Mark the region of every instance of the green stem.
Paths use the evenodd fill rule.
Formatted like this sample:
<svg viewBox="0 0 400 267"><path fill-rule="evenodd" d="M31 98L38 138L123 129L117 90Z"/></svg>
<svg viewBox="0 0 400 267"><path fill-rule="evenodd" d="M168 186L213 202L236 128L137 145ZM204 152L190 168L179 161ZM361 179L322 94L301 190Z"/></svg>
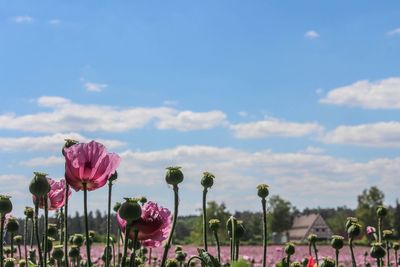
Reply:
<svg viewBox="0 0 400 267"><path fill-rule="evenodd" d="M34 233L35 231L37 245L39 258L39 266L43 266L43 257L41 249L41 244L39 234L38 220L39 202L39 197L36 197L35 205L34 218Z"/></svg>
<svg viewBox="0 0 400 267"><path fill-rule="evenodd" d="M13 241L14 235L14 233L11 233L10 248L11 246L11 258L14 258L14 241L13 243L14 239Z"/></svg>
<svg viewBox="0 0 400 267"><path fill-rule="evenodd" d="M151 265L152 255L152 248L149 248L149 256L148 261L149 267Z"/></svg>
<svg viewBox="0 0 400 267"><path fill-rule="evenodd" d="M20 243L19 245L18 243L17 248L18 248L19 260L22 260L22 256Z"/></svg>
<svg viewBox="0 0 400 267"><path fill-rule="evenodd" d="M47 263L48 245L48 201L47 194L44 198L43 196L44 206L44 244L44 267L47 267Z"/></svg>
<svg viewBox="0 0 400 267"><path fill-rule="evenodd" d="M313 247L316 259L316 261L317 267L319 266L318 253L317 246L316 248L316 244L317 243L313 242Z"/></svg>
<svg viewBox="0 0 400 267"><path fill-rule="evenodd" d="M231 222L232 231L231 229L232 240L232 259L235 260L235 246L236 242L235 235L236 228L235 227L235 221L232 217Z"/></svg>
<svg viewBox="0 0 400 267"><path fill-rule="evenodd" d="M86 264L87 262L87 267L91 267L91 262L90 247L90 243L88 219L87 199L87 184L85 183L83 183L84 199L84 213L85 225L86 243L86 249L87 259Z"/></svg>
<svg viewBox="0 0 400 267"><path fill-rule="evenodd" d="M340 266L339 265L339 251L337 248L335 251L336 261L336 265L335 263L336 267Z"/></svg>
<svg viewBox="0 0 400 267"><path fill-rule="evenodd" d="M110 257L109 253L110 241L110 236L111 220L110 216L111 212L111 206L112 188L112 180L109 180L108 183L108 201L107 226L107 231L106 250L106 262L105 266L108 267L109 267L110 263L109 257Z"/></svg>
<svg viewBox="0 0 400 267"><path fill-rule="evenodd" d="M351 254L352 262L352 267L357 267L357 266L354 254L353 247L353 240L351 237L349 240L349 245Z"/></svg>
<svg viewBox="0 0 400 267"><path fill-rule="evenodd" d="M115 242L113 242L112 245L113 260L113 267L116 267L116 263L115 250Z"/></svg>
<svg viewBox="0 0 400 267"><path fill-rule="evenodd" d="M261 203L262 201L263 219L263 267L266 267L267 257L267 222L266 205L266 199L264 198L262 198Z"/></svg>
<svg viewBox="0 0 400 267"><path fill-rule="evenodd" d="M197 256L192 256L188 261L187 266L190 266L191 261L195 259L197 259L201 261L202 262L202 266L203 264L206 265L206 263L201 257Z"/></svg>
<svg viewBox="0 0 400 267"><path fill-rule="evenodd" d="M27 227L28 229L28 217L25 217L24 226L24 235L23 239L24 251L24 256L26 264L28 264L27 247L28 230Z"/></svg>
<svg viewBox="0 0 400 267"><path fill-rule="evenodd" d="M377 258L377 266L380 267L381 267L381 259L379 258Z"/></svg>
<svg viewBox="0 0 400 267"><path fill-rule="evenodd" d="M69 266L68 257L68 202L69 190L69 186L66 182L65 187L65 194L64 199L65 197L64 212L64 226L63 224L64 230L64 267L68 267Z"/></svg>
<svg viewBox="0 0 400 267"><path fill-rule="evenodd" d="M206 201L207 189L208 188L204 187L202 200L203 210L203 239L204 247L205 251L208 251L207 236L207 220Z"/></svg>
<svg viewBox="0 0 400 267"><path fill-rule="evenodd" d="M64 233L63 232L64 229L63 224L63 218L64 214L62 206L59 211L59 227L60 231L59 232L59 236L60 244L63 244Z"/></svg>
<svg viewBox="0 0 400 267"><path fill-rule="evenodd" d="M118 260L117 262L119 267L121 259L120 252L120 245L121 239L120 241L121 232L119 227L118 226L117 235L117 254Z"/></svg>
<svg viewBox="0 0 400 267"><path fill-rule="evenodd" d="M214 237L216 242L217 254L218 259L219 263L221 263L220 250L220 244L218 235L217 231L214 231Z"/></svg>
<svg viewBox="0 0 400 267"><path fill-rule="evenodd" d="M239 257L239 249L240 245L240 241L239 238L236 242L236 249L235 256L235 260L238 261Z"/></svg>
<svg viewBox="0 0 400 267"><path fill-rule="evenodd" d="M310 241L308 246L309 252L309 256L312 256L312 244Z"/></svg>
<svg viewBox="0 0 400 267"><path fill-rule="evenodd" d="M398 267L398 259L399 261L398 257L397 250L395 250L395 267Z"/></svg>
<svg viewBox="0 0 400 267"><path fill-rule="evenodd" d="M230 241L230 259L231 263L232 263L234 259L234 255L233 250L234 250L233 245L233 240L231 236Z"/></svg>
<svg viewBox="0 0 400 267"><path fill-rule="evenodd" d="M381 230L382 222L382 217L379 216L378 219L378 242L381 243L382 241L382 234Z"/></svg>
<svg viewBox="0 0 400 267"><path fill-rule="evenodd" d="M386 240L386 244L387 256L387 266L390 266L390 251L389 242L390 241Z"/></svg>
<svg viewBox="0 0 400 267"><path fill-rule="evenodd" d="M1 215L0 222L0 266L3 267L4 265L3 248L3 242L4 230L4 226L5 218L3 214L0 214Z"/></svg>
<svg viewBox="0 0 400 267"><path fill-rule="evenodd" d="M287 255L287 267L290 267L290 255Z"/></svg>
<svg viewBox="0 0 400 267"><path fill-rule="evenodd" d="M125 267L126 263L127 254L128 244L128 236L130 229L130 223L128 222L126 222L125 233L124 245L123 250L123 254L120 267Z"/></svg>
<svg viewBox="0 0 400 267"><path fill-rule="evenodd" d="M168 253L171 243L175 228L177 220L178 214L179 199L179 195L178 193L179 189L177 185L175 185L173 186L174 196L174 212L172 226L166 245L165 245L162 259L160 267L165 267L165 264L167 259Z"/></svg>
<svg viewBox="0 0 400 267"><path fill-rule="evenodd" d="M136 250L138 239L138 229L135 228L134 231L133 248L130 259L130 263L129 266L131 267L135 267L136 265Z"/></svg>
<svg viewBox="0 0 400 267"><path fill-rule="evenodd" d="M35 234L34 223L33 219L31 219L31 226L30 241L30 250L32 250L33 249L34 237Z"/></svg>

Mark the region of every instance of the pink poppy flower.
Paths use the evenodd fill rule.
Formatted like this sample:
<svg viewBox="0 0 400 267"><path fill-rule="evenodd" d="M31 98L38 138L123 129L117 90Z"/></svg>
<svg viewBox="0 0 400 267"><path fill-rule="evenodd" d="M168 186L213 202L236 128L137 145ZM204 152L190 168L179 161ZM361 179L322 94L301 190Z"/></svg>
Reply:
<svg viewBox="0 0 400 267"><path fill-rule="evenodd" d="M66 160L65 167L66 174L65 175L67 183L76 191L83 190L85 184L88 191L94 190L104 186L111 175L114 174L120 162L120 157L116 154L112 153L108 153L104 145L94 141L90 141L92 142L75 144L68 148L64 148L64 155Z"/></svg>
<svg viewBox="0 0 400 267"><path fill-rule="evenodd" d="M50 178L47 178L51 188L50 191L47 196L48 196L48 210L55 210L60 208L64 206L65 202L65 186L66 188L65 180L63 179L59 180L61 181L56 181ZM44 204L43 199L40 199L39 203L39 207L43 209L44 208ZM32 197L34 202L35 204L36 198L37 197L33 195ZM72 192L70 190L69 193L68 198L70 197Z"/></svg>
<svg viewBox="0 0 400 267"><path fill-rule="evenodd" d="M138 240L141 240L142 245L153 248L158 247L162 244L163 241L167 239L172 226L172 219L171 212L166 208L160 207L157 203L149 201L142 208L142 213L140 219L132 222L130 229L131 229L128 236L132 239L134 238L134 233L133 228L138 229ZM124 232L126 225L126 221L121 218L117 212L117 220L122 232Z"/></svg>
<svg viewBox="0 0 400 267"><path fill-rule="evenodd" d="M376 233L376 229L375 228L371 226L367 226L366 229L367 234L370 235Z"/></svg>

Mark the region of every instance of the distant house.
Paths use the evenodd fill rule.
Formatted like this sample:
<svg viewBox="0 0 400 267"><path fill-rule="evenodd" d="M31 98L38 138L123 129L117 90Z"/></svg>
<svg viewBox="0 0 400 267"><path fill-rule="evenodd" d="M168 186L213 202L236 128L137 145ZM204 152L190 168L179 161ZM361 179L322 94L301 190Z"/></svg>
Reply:
<svg viewBox="0 0 400 267"><path fill-rule="evenodd" d="M323 240L330 239L332 235L332 231L327 224L320 214L311 214L305 215L295 217L293 223L292 228L288 232L288 239L293 242L306 242L309 234L316 234L319 239Z"/></svg>

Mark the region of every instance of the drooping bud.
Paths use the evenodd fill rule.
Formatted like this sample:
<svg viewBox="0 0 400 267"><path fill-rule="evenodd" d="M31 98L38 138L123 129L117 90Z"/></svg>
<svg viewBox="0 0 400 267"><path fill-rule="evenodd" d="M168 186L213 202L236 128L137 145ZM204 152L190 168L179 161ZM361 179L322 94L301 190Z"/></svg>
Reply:
<svg viewBox="0 0 400 267"><path fill-rule="evenodd" d="M121 207L121 203L120 202L116 202L113 208L114 212L118 212L119 208Z"/></svg>
<svg viewBox="0 0 400 267"><path fill-rule="evenodd" d="M317 237L318 238L316 234L310 234L307 239L308 239L309 243L313 244L317 241Z"/></svg>
<svg viewBox="0 0 400 267"><path fill-rule="evenodd" d="M171 185L175 186L182 182L184 178L184 176L181 170L180 171L181 167L175 166L177 167L170 167L166 168L167 170L165 178L166 182Z"/></svg>
<svg viewBox="0 0 400 267"><path fill-rule="evenodd" d="M380 217L385 217L387 214L388 213L387 208L381 205L382 206L378 206L376 211L379 218Z"/></svg>
<svg viewBox="0 0 400 267"><path fill-rule="evenodd" d="M48 194L48 193L51 189L50 185L46 176L47 176L47 174L38 172L34 172L34 176L30 183L29 187L29 191L30 191L32 195L37 196L35 197L40 198Z"/></svg>
<svg viewBox="0 0 400 267"><path fill-rule="evenodd" d="M52 253L52 256L55 260L60 261L62 260L64 256L63 245L57 245L56 247L55 245Z"/></svg>
<svg viewBox="0 0 400 267"><path fill-rule="evenodd" d="M331 244L332 248L336 249L334 250L339 250L343 248L344 244L344 237L339 235L333 235L331 240Z"/></svg>
<svg viewBox="0 0 400 267"><path fill-rule="evenodd" d="M26 218L31 219L33 219L34 213L34 209L31 207L25 207L24 212L24 216L25 214Z"/></svg>
<svg viewBox="0 0 400 267"><path fill-rule="evenodd" d="M209 220L209 228L214 232L218 231L220 226L220 220L216 219L213 219Z"/></svg>
<svg viewBox="0 0 400 267"><path fill-rule="evenodd" d="M370 251L370 255L371 257L376 259L377 258L383 258L386 254L386 252L381 243L377 242L373 243Z"/></svg>
<svg viewBox="0 0 400 267"><path fill-rule="evenodd" d="M201 180L201 185L205 188L210 188L212 187L214 183L214 179L215 177L212 173L208 172L205 172L204 171L203 176Z"/></svg>
<svg viewBox="0 0 400 267"><path fill-rule="evenodd" d="M65 143L62 149L62 153L65 157L65 154L64 149L67 148L71 147L71 146L79 143L78 141L71 139L65 139Z"/></svg>
<svg viewBox="0 0 400 267"><path fill-rule="evenodd" d="M10 198L12 197L4 195L0 195L0 216L2 217L6 215L6 214L11 212L13 207Z"/></svg>
<svg viewBox="0 0 400 267"><path fill-rule="evenodd" d="M323 261L321 265L319 266L324 267L335 267L335 261L333 259L329 258L325 257L327 258L323 258Z"/></svg>
<svg viewBox="0 0 400 267"><path fill-rule="evenodd" d="M120 217L125 220L125 221L130 222L137 220L141 217L141 211L142 213L141 207L138 203L138 199L134 198L125 198L126 201L121 205L118 212Z"/></svg>
<svg viewBox="0 0 400 267"><path fill-rule="evenodd" d="M232 224L235 229L237 225L237 219L235 217L231 216L230 217L227 221L226 226L228 232L228 236L231 237L232 237Z"/></svg>
<svg viewBox="0 0 400 267"><path fill-rule="evenodd" d="M269 186L266 184L259 184L257 187L257 194L260 198L264 199L265 198L269 195Z"/></svg>
<svg viewBox="0 0 400 267"><path fill-rule="evenodd" d="M286 244L284 250L286 254L290 256L294 254L295 252L295 245L292 243L290 242Z"/></svg>
<svg viewBox="0 0 400 267"><path fill-rule="evenodd" d="M361 229L361 225L357 223L353 223L347 230L347 232L350 238L355 238L360 235Z"/></svg>
<svg viewBox="0 0 400 267"><path fill-rule="evenodd" d="M11 217L9 218L8 219L6 224L6 228L7 232L12 233L17 233L19 228L19 224L16 218L15 217Z"/></svg>

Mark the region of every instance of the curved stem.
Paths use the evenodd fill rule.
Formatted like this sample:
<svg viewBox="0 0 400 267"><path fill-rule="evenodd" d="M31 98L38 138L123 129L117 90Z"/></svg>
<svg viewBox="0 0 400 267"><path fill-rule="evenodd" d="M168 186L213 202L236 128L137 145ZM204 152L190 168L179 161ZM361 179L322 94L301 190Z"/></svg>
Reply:
<svg viewBox="0 0 400 267"><path fill-rule="evenodd" d="M172 239L174 232L178 215L179 198L179 194L178 193L179 189L177 185L175 185L173 186L174 196L174 212L172 226L167 242L164 248L163 256L160 267L165 267L165 264L167 259L168 253Z"/></svg>
<svg viewBox="0 0 400 267"><path fill-rule="evenodd" d="M4 230L4 226L5 218L3 214L1 214L0 223L0 267L2 267L4 266L3 247L3 242Z"/></svg>
<svg viewBox="0 0 400 267"><path fill-rule="evenodd" d="M339 265L339 251L337 248L335 251L336 260L336 264L335 262L336 267L340 266Z"/></svg>
<svg viewBox="0 0 400 267"><path fill-rule="evenodd" d="M44 206L44 244L44 267L47 267L47 262L48 244L48 201L47 194L44 198L43 196Z"/></svg>
<svg viewBox="0 0 400 267"><path fill-rule="evenodd" d="M126 222L125 233L124 245L123 250L123 254L120 267L125 267L126 263L127 254L128 244L128 234L130 230L130 223Z"/></svg>
<svg viewBox="0 0 400 267"><path fill-rule="evenodd" d="M201 261L202 263L202 264L206 265L205 261L200 257L198 256L191 256L193 257L189 258L187 265L188 266L190 266L191 261L195 259L197 259Z"/></svg>
<svg viewBox="0 0 400 267"><path fill-rule="evenodd" d="M136 265L136 250L138 239L138 229L134 229L134 234L133 245L133 249L131 255L130 262L129 266L131 267L135 267Z"/></svg>
<svg viewBox="0 0 400 267"><path fill-rule="evenodd" d="M66 182L65 187L65 193L64 216L64 226L63 224L64 230L64 267L68 267L69 266L68 257L68 202L69 190L69 186Z"/></svg>
<svg viewBox="0 0 400 267"><path fill-rule="evenodd" d="M351 237L349 240L349 245L351 254L352 262L352 267L357 267L355 258L353 248L353 240Z"/></svg>
<svg viewBox="0 0 400 267"><path fill-rule="evenodd" d="M43 266L43 257L41 249L41 244L39 234L38 219L39 203L39 199L40 198L36 197L35 205L34 218L34 228L38 250L39 260L39 266Z"/></svg>
<svg viewBox="0 0 400 267"><path fill-rule="evenodd" d="M87 202L87 187L86 183L83 183L84 199L84 213L85 225L86 243L86 247L87 259L86 264L87 262L87 267L91 267L91 263L90 248L90 243L89 230L88 221Z"/></svg>
<svg viewBox="0 0 400 267"><path fill-rule="evenodd" d="M264 198L262 198L261 202L262 202L263 220L263 267L266 267L267 255L267 223L266 206L266 199Z"/></svg>
<svg viewBox="0 0 400 267"><path fill-rule="evenodd" d="M316 244L317 243L313 242L313 247L316 259L316 261L317 267L319 266L318 253L317 246L316 248Z"/></svg>
<svg viewBox="0 0 400 267"><path fill-rule="evenodd" d="M205 251L208 251L207 236L207 217L206 204L207 188L205 187L203 191L202 203L203 209L203 239L204 247Z"/></svg>
<svg viewBox="0 0 400 267"><path fill-rule="evenodd" d="M108 185L108 202L107 221L107 231L106 250L106 262L105 266L108 267L109 267L110 263L109 246L110 248L110 236L111 220L110 216L111 212L111 205L112 187L112 182L113 181L109 180Z"/></svg>
<svg viewBox="0 0 400 267"><path fill-rule="evenodd" d="M217 255L219 263L221 263L220 250L220 244L218 235L217 231L214 231L214 236L216 243L217 251Z"/></svg>

